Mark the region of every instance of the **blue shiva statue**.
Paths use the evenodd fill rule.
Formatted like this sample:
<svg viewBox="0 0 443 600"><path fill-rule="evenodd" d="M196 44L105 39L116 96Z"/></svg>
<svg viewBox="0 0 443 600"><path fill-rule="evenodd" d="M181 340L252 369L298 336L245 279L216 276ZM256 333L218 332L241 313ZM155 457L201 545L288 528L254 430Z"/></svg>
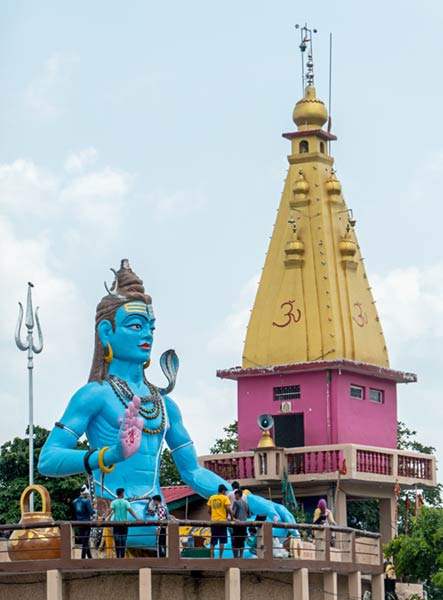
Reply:
<svg viewBox="0 0 443 600"><path fill-rule="evenodd" d="M162 367L169 380L168 388L158 388L145 379L144 369L149 365L155 326L151 297L145 293L143 283L131 269L127 260L123 260L111 288L97 306L94 356L88 383L78 390L71 399L60 421L56 423L41 452L38 467L40 473L46 476L59 477L85 472L93 479L97 497L111 500L116 498L116 489L122 487L134 511L140 519L149 519L148 505L152 496L161 494L159 473L162 449L165 440L171 450L174 461L184 482L203 497L209 498L223 482L230 490L230 485L217 475L199 465L193 443L184 425L179 407L167 394L173 388L178 361L173 350L162 356ZM293 517L286 507L250 493L248 501L252 514L266 514L269 521L294 522ZM141 526L133 529L128 538L128 546L155 546L154 528ZM75 449L78 440L86 432L90 447L88 451Z"/></svg>

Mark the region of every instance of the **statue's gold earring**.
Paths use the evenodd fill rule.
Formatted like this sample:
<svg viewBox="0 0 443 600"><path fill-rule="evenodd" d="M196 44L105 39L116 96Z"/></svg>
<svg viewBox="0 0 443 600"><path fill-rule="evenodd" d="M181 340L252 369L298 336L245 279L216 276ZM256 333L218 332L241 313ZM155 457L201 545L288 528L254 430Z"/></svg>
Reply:
<svg viewBox="0 0 443 600"><path fill-rule="evenodd" d="M113 351L111 346L109 342L108 341L107 346L108 353L104 358L105 362L109 364L113 359Z"/></svg>
<svg viewBox="0 0 443 600"><path fill-rule="evenodd" d="M149 359L144 363L143 368L146 369L150 366L151 363L151 359Z"/></svg>

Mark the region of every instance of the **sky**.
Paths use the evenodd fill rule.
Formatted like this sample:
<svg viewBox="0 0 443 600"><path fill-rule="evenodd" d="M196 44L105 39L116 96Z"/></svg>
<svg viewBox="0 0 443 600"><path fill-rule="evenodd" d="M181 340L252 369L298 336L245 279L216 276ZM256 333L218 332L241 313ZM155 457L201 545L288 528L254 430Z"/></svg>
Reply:
<svg viewBox="0 0 443 600"><path fill-rule="evenodd" d="M215 370L240 365L245 331L286 174L289 143L280 133L295 130L291 111L302 93L298 22L315 28L314 55L317 94L328 104L329 35L333 33L331 114L333 132L339 137L331 149L345 198L357 220L356 231L386 336L392 368L418 373L418 383L399 387L399 418L418 433L419 441L437 448L437 459L443 460L441 391L443 324L443 258L441 247L443 152L443 84L441 74L443 5L433 0L359 3L350 0L309 2L248 0L214 3L201 0L74 2L3 0L0 27L0 376L0 443L24 434L28 420L26 356L13 343L19 301L25 302L28 281L34 282L34 304L39 306L45 346L35 361L34 422L49 429L59 419L72 393L87 381L92 353L95 307L122 258L128 258L153 298L158 325L149 376L159 387L166 384L157 362L164 349L175 348L181 363L175 394L198 452L203 455L236 415L236 382L219 380Z"/></svg>

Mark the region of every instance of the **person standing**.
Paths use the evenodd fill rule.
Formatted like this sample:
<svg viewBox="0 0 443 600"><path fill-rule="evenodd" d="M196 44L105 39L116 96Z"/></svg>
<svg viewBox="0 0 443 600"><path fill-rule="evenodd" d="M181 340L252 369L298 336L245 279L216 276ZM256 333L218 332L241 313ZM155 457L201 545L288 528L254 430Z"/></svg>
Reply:
<svg viewBox="0 0 443 600"><path fill-rule="evenodd" d="M315 510L313 518L313 523L317 525L321 525L329 527L331 525L336 525L332 512L327 506L326 500L322 498L318 502L317 508ZM335 547L335 533L332 531L330 539L330 545Z"/></svg>
<svg viewBox="0 0 443 600"><path fill-rule="evenodd" d="M232 549L234 558L243 558L243 554L247 535L247 525L235 525L233 526L232 539ZM243 500L243 493L241 489L235 489L235 499L232 508L234 520L244 522L251 516L251 513L248 504L244 498Z"/></svg>
<svg viewBox="0 0 443 600"><path fill-rule="evenodd" d="M227 495L231 504L231 508L232 507L235 500L235 494L236 490L240 489L240 486L238 481L233 481L231 485L232 489L232 490L227 493Z"/></svg>
<svg viewBox="0 0 443 600"><path fill-rule="evenodd" d="M157 540L157 553L158 557L166 557L166 537L167 527L164 525L159 525L157 533L158 533ZM162 499L160 495L154 495L152 498L155 508L155 512L158 519L164 521L168 521L168 510L165 504L163 504Z"/></svg>
<svg viewBox="0 0 443 600"><path fill-rule="evenodd" d="M94 510L90 501L90 492L86 485L83 485L80 491L80 496L73 501L73 505L77 521L89 521L93 518ZM91 525L85 525L80 527L79 528L79 536L82 546L81 558L92 558L90 547L90 541Z"/></svg>
<svg viewBox="0 0 443 600"><path fill-rule="evenodd" d="M139 520L137 516L130 506L130 504L124 497L125 488L119 488L116 490L117 498L111 502L110 507L106 512L104 516L104 520L109 519L113 514L114 518L113 521L127 521L129 512L135 520ZM113 526L113 532L115 545L116 555L117 558L124 558L126 551L126 544L128 533L128 526L120 524Z"/></svg>
<svg viewBox="0 0 443 600"><path fill-rule="evenodd" d="M214 549L217 543L219 543L219 557L222 558L224 546L227 542L227 524L220 524L220 522L227 521L228 515L233 516L230 501L226 494L227 492L227 487L223 484L218 485L218 493L210 496L207 503L210 516L212 522L211 525L210 557L214 559Z"/></svg>
<svg viewBox="0 0 443 600"><path fill-rule="evenodd" d="M255 558L257 558L257 549L258 541L257 537L258 531L256 527L252 526L251 525L248 529L248 536L246 539L246 544L251 555Z"/></svg>
<svg viewBox="0 0 443 600"><path fill-rule="evenodd" d="M397 579L394 566L391 561L384 561L384 571L385 575L384 582L384 587L385 591L384 596L385 600L398 600L398 597L396 593L396 587Z"/></svg>
<svg viewBox="0 0 443 600"><path fill-rule="evenodd" d="M319 525L336 525L332 512L328 507L325 499L320 499L314 513L313 519L313 523Z"/></svg>

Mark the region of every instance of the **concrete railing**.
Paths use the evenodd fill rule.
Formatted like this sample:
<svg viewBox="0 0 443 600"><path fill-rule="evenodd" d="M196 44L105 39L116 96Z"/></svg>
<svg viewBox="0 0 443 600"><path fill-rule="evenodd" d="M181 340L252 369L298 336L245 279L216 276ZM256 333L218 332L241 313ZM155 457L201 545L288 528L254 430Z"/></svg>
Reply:
<svg viewBox="0 0 443 600"><path fill-rule="evenodd" d="M262 448L247 452L203 456L199 457L200 464L228 480L236 479L245 487L261 481L282 481L285 469L291 482L301 483L315 479L321 481L337 480L339 473L341 479L368 481L376 480L380 483L394 484L396 479L400 485L418 485L422 487L432 487L436 485L436 463L433 455L351 444L316 446L293 448Z"/></svg>

